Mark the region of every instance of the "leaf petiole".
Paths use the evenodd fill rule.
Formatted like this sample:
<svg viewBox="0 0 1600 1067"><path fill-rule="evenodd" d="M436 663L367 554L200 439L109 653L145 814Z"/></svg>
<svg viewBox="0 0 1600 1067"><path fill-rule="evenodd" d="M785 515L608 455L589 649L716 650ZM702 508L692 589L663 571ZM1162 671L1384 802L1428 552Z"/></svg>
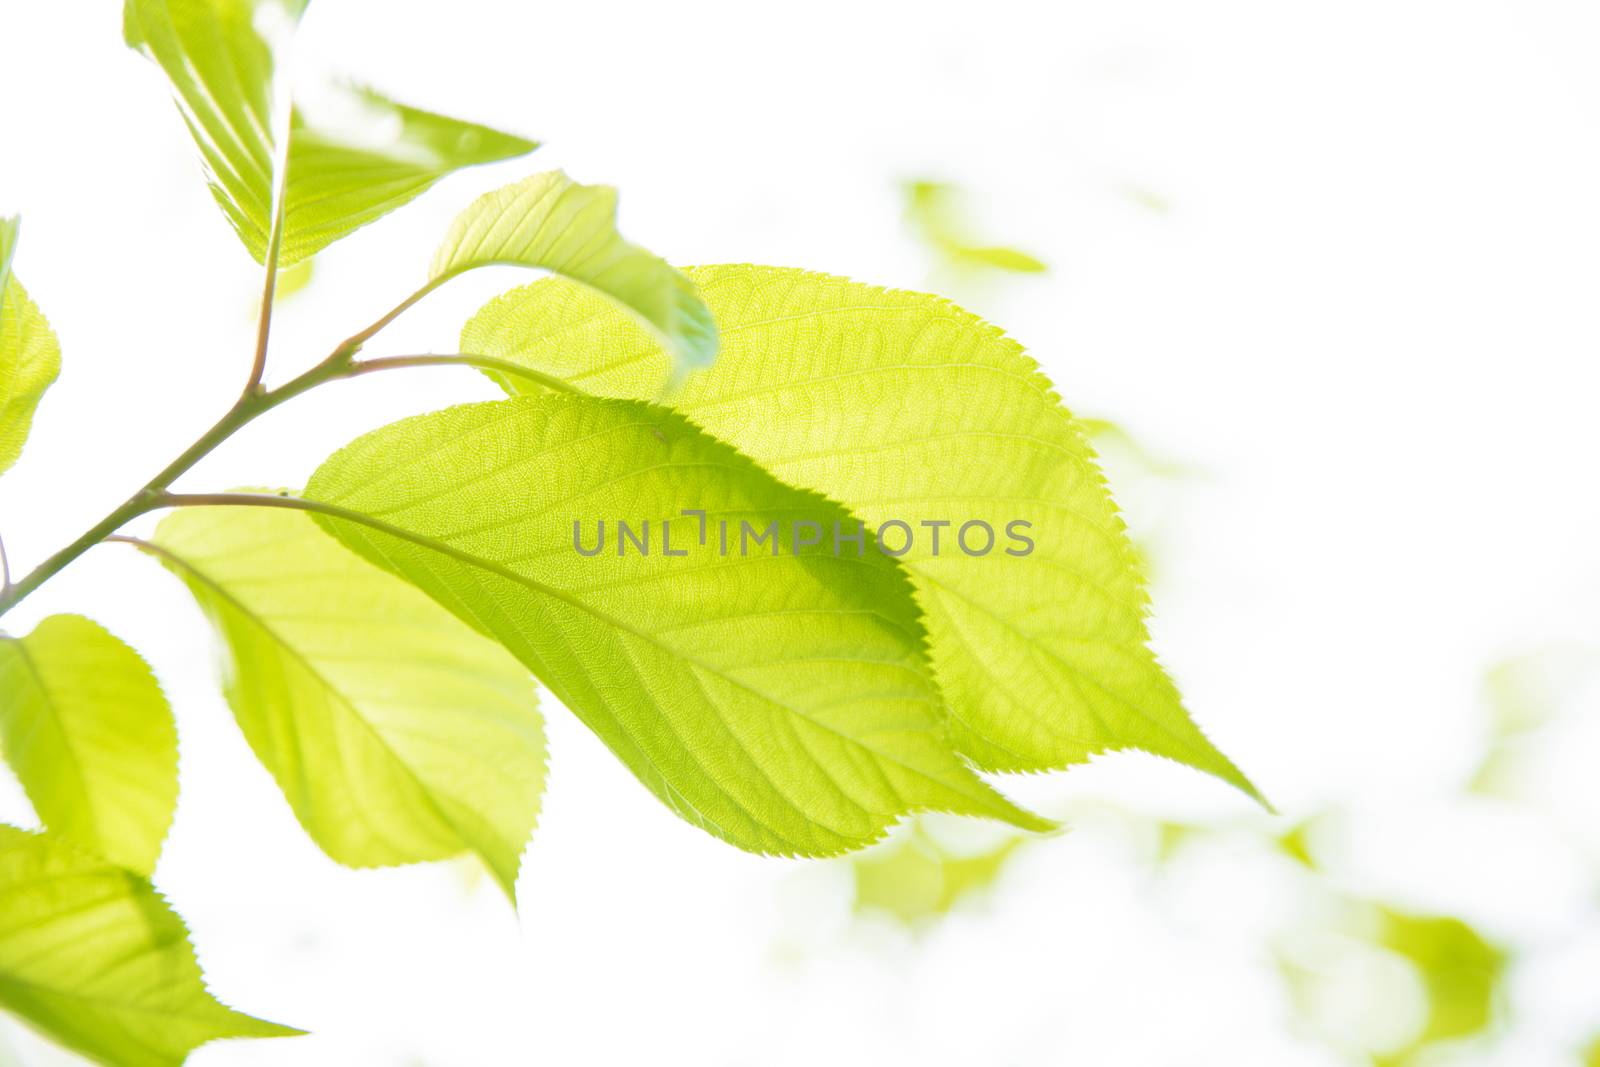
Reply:
<svg viewBox="0 0 1600 1067"><path fill-rule="evenodd" d="M582 391L560 379L504 360L467 354L394 356L358 361L352 355L364 341L431 290L431 286L419 291L367 330L344 342L319 364L273 391L247 390L217 423L123 504L18 581L0 588L0 616L6 613L71 562L136 517L161 508L172 483L231 436L258 417L289 400L326 383L387 370L423 366L470 366L524 378L551 389L574 393Z"/></svg>

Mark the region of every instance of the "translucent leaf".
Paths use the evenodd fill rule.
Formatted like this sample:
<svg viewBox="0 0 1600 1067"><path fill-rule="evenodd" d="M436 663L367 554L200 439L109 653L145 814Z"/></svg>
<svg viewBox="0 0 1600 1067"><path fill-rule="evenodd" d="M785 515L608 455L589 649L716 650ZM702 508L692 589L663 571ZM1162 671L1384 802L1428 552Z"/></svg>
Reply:
<svg viewBox="0 0 1600 1067"><path fill-rule="evenodd" d="M960 205L961 195L959 188L946 183L925 180L906 183L904 188L907 218L919 235L949 266L959 268L985 268L1017 273L1042 273L1048 269L1044 263L1030 254L1011 247L981 244L972 238Z"/></svg>
<svg viewBox="0 0 1600 1067"><path fill-rule="evenodd" d="M20 231L20 218L14 217L0 217L0 294L4 293L10 274L11 262L14 254Z"/></svg>
<svg viewBox="0 0 1600 1067"><path fill-rule="evenodd" d="M26 638L0 637L0 732L4 753L42 821L53 831L85 849L139 873L151 873L174 812L177 795L177 737L171 709L151 671L137 653L91 620L73 614L46 617Z"/></svg>
<svg viewBox="0 0 1600 1067"><path fill-rule="evenodd" d="M144 878L78 850L53 836L0 827L0 1004L64 1045L100 1063L129 1067L178 1067L196 1047L218 1038L292 1036L301 1032L238 1013L217 1002L206 989L183 922Z"/></svg>
<svg viewBox="0 0 1600 1067"><path fill-rule="evenodd" d="M10 270L19 230L18 219L0 217L0 474L9 469L19 457L30 430L34 413L44 393L57 377L60 365L59 343L48 322Z"/></svg>
<svg viewBox="0 0 1600 1067"><path fill-rule="evenodd" d="M952 911L956 906L991 889L1015 853L1029 838L1014 834L975 852L957 852L942 843L917 823L905 838L852 859L855 889L854 908L858 913L875 911L889 915L902 924L914 928L923 927Z"/></svg>
<svg viewBox="0 0 1600 1067"><path fill-rule="evenodd" d="M1496 1020L1510 958L1465 920L1450 916L1413 914L1384 904L1350 900L1330 915L1326 926L1314 925L1292 935L1280 949L1280 961L1297 1008L1309 1028L1331 1045L1352 1053L1364 1053L1382 1067L1412 1067L1435 1062L1432 1050L1439 1044L1485 1036Z"/></svg>
<svg viewBox="0 0 1600 1067"><path fill-rule="evenodd" d="M369 88L335 87L329 90L328 111L295 112L290 144L286 231L281 262L291 265L416 198L443 177L461 168L518 157L536 149L536 143L491 129L393 102ZM252 243L252 251L260 260L262 252ZM328 122L319 126L317 120L325 114Z"/></svg>
<svg viewBox="0 0 1600 1067"><path fill-rule="evenodd" d="M839 500L875 528L896 520L910 529L886 528L893 547L912 542L900 561L912 575L927 622L934 668L949 705L956 747L987 770L1032 771L1063 767L1107 750L1138 748L1190 764L1257 796L1253 787L1190 720L1172 683L1147 647L1147 599L1138 563L1090 448L1033 360L1000 331L941 299L794 270L721 265L688 271L720 323L725 348L715 365L688 378L666 402L782 479ZM462 351L523 363L603 395L654 397L669 381L668 360L647 335L578 288L548 279L503 295L483 308L462 332ZM504 379L508 391L530 388L525 381Z"/></svg>
<svg viewBox="0 0 1600 1067"><path fill-rule="evenodd" d="M522 665L412 587L345 550L303 513L249 509L182 510L164 519L149 550L185 582L214 623L228 650L227 697L251 746L278 782L307 831L334 860L357 867L442 859L469 850L479 855L512 897L521 853L536 821L545 770L545 748L534 683Z"/></svg>
<svg viewBox="0 0 1600 1067"><path fill-rule="evenodd" d="M273 122L274 37L287 37L305 4L254 0L125 0L124 30L127 43L153 59L165 72L203 160L214 197L254 259L263 262L271 229L276 131ZM279 264L287 267L410 201L444 176L463 167L515 157L535 149L534 143L493 130L400 105L370 90L332 86L307 112L296 107L291 123L285 229Z"/></svg>
<svg viewBox="0 0 1600 1067"><path fill-rule="evenodd" d="M286 269L278 271L275 287L275 299L279 302L295 297L306 291L315 281L317 260L308 257Z"/></svg>
<svg viewBox="0 0 1600 1067"><path fill-rule="evenodd" d="M490 264L518 265L549 270L610 298L647 326L679 365L691 367L709 364L718 352L717 326L689 279L655 255L624 240L616 230L617 193L612 187L580 185L559 171L539 174L481 197L457 217L434 259L431 274L437 280Z"/></svg>
<svg viewBox="0 0 1600 1067"><path fill-rule="evenodd" d="M342 517L319 516L346 544L406 577L512 651L665 803L685 819L743 848L763 852L824 856L869 843L900 816L919 808L992 816L1033 829L1051 825L1014 807L985 785L949 748L938 694L922 655L923 633L908 584L892 560L869 548L834 556L830 544L800 545L803 521L853 530L856 522L831 501L781 484L748 460L670 412L646 404L562 396L463 406L393 424L359 439L323 463L306 496L341 510ZM647 555L617 539L593 557L577 552L575 519L591 530L625 518L655 546ZM750 549L742 523L777 540Z"/></svg>
<svg viewBox="0 0 1600 1067"><path fill-rule="evenodd" d="M1379 943L1408 960L1420 972L1427 994L1429 1007L1426 1026L1416 1040L1416 1048L1435 1042L1469 1037L1485 1030L1493 1020L1497 995L1507 960L1506 955L1466 922L1449 916L1419 916L1384 907L1380 911Z"/></svg>
<svg viewBox="0 0 1600 1067"><path fill-rule="evenodd" d="M1488 670L1483 680L1483 690L1490 714L1490 736L1481 760L1468 783L1469 791L1513 800L1525 791L1531 777L1535 744L1544 730L1584 687L1588 678L1600 667L1600 649L1573 644L1553 644L1501 661Z"/></svg>
<svg viewBox="0 0 1600 1067"><path fill-rule="evenodd" d="M1109 452L1120 452L1147 476L1169 479L1194 477L1198 473L1179 461L1152 452L1135 436L1119 423L1101 418L1088 418L1079 416L1077 420L1084 437L1104 456Z"/></svg>

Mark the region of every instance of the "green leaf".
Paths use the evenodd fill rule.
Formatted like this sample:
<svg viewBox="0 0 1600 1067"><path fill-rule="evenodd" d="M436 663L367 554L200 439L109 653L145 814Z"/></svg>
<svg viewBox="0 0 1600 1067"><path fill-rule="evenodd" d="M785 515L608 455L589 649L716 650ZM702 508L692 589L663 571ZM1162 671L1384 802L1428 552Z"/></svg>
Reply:
<svg viewBox="0 0 1600 1067"><path fill-rule="evenodd" d="M308 257L286 269L280 269L277 275L275 286L275 300L279 302L295 297L307 290L315 281L317 260Z"/></svg>
<svg viewBox="0 0 1600 1067"><path fill-rule="evenodd" d="M919 235L950 266L960 268L985 268L1017 273L1042 273L1048 269L1045 263L1025 252L1014 248L977 243L968 236L968 225L960 209L961 191L956 187L943 182L913 181L904 186L907 218Z"/></svg>
<svg viewBox="0 0 1600 1067"><path fill-rule="evenodd" d="M17 461L31 428L33 415L41 398L60 372L60 346L49 324L10 269L20 228L17 218L0 218L0 475Z"/></svg>
<svg viewBox="0 0 1600 1067"><path fill-rule="evenodd" d="M905 838L865 853L851 861L854 875L854 908L858 913L874 911L887 914L907 927L920 928L948 914L959 904L992 889L1017 849L1030 839L1015 833L978 851L957 852L942 843L918 821Z"/></svg>
<svg viewBox="0 0 1600 1067"><path fill-rule="evenodd" d="M20 233L20 218L14 217L0 217L0 297L3 297L10 274L11 263Z"/></svg>
<svg viewBox="0 0 1600 1067"><path fill-rule="evenodd" d="M183 922L145 879L49 836L0 825L0 1003L55 1040L97 1062L122 1067L178 1067L194 1048L218 1038L293 1036L302 1032L235 1012L216 1001L206 989Z"/></svg>
<svg viewBox="0 0 1600 1067"><path fill-rule="evenodd" d="M827 543L792 551L803 520L852 530L856 523L835 503L787 486L670 411L640 403L556 396L463 406L393 424L359 439L324 462L306 492L327 513L318 518L359 553L403 575L512 651L665 803L689 822L752 852L829 855L871 842L900 816L921 808L990 816L1037 830L1052 825L1005 802L955 756L948 744L938 693L922 655L923 633L908 584L892 560L869 548L835 557ZM610 549L590 558L575 551L575 519L583 519L587 547L597 520L650 523L654 552ZM779 539L776 544L739 547L744 522ZM722 521L733 525L728 554L720 551ZM699 519L683 509L707 511L703 542Z"/></svg>
<svg viewBox="0 0 1600 1067"><path fill-rule="evenodd" d="M40 818L51 830L85 849L140 874L151 873L174 812L177 795L177 737L171 709L150 669L135 651L89 619L74 614L47 617L25 638L0 637L0 736L5 754Z"/></svg>
<svg viewBox="0 0 1600 1067"><path fill-rule="evenodd" d="M1429 1007L1425 1027L1415 1040L1414 1049L1434 1042L1464 1038L1484 1031L1493 1020L1499 986L1507 963L1507 955L1467 923L1454 917L1415 915L1379 905L1380 932L1377 942L1408 960L1418 970L1427 993Z"/></svg>
<svg viewBox="0 0 1600 1067"><path fill-rule="evenodd" d="M305 4L267 0L125 0L124 33L127 43L155 61L170 79L180 110L200 151L214 197L254 259L264 261L271 228L276 135L273 119L274 48L268 36L287 37ZM534 149L537 144L484 127L400 105L371 90L335 85L305 109L296 106L291 122L285 228L279 266L290 266L415 198L444 176L464 167L516 157Z"/></svg>
<svg viewBox="0 0 1600 1067"><path fill-rule="evenodd" d="M706 366L715 358L719 344L716 323L687 277L650 252L624 240L616 230L617 193L611 186L582 186L558 171L539 174L481 197L457 217L433 261L431 277L439 281L477 267L498 264L543 268L603 294L645 325L680 367Z"/></svg>
<svg viewBox="0 0 1600 1067"><path fill-rule="evenodd" d="M1278 950L1280 967L1298 1011L1310 1030L1341 1051L1366 1054L1376 1067L1419 1067L1436 1062L1435 1045L1486 1036L1497 1021L1510 957L1466 921L1452 916L1413 914L1383 903L1335 897L1332 909L1320 911L1317 921L1289 937ZM1340 986L1367 999L1366 1010L1354 1014L1328 995ZM1403 1010L1408 986L1420 993L1415 1012Z"/></svg>
<svg viewBox="0 0 1600 1067"><path fill-rule="evenodd" d="M293 264L416 198L445 176L464 167L500 161L527 154L538 147L536 143L492 129L400 104L366 87L334 87L329 90L332 106L314 111L296 109L290 141L287 219L281 263ZM324 126L317 123L326 112L329 120ZM252 251L260 260L261 252L252 244Z"/></svg>
<svg viewBox="0 0 1600 1067"><path fill-rule="evenodd" d="M1581 693L1588 676L1600 668L1600 648L1561 643L1534 649L1492 665L1483 678L1483 690L1490 714L1488 745L1467 787L1474 792L1513 800L1526 789L1532 770L1535 745L1542 731L1572 702L1573 694Z"/></svg>
<svg viewBox="0 0 1600 1067"><path fill-rule="evenodd" d="M301 512L208 508L178 512L163 520L149 549L185 583L215 624L230 654L226 696L251 746L276 779L309 835L336 861L358 867L437 860L470 850L480 856L512 899L521 853L536 821L545 774L545 748L534 683L523 666L411 586L348 552Z"/></svg>
<svg viewBox="0 0 1600 1067"><path fill-rule="evenodd" d="M688 271L717 318L725 343L716 365L687 379L666 402L785 481L836 498L875 528L893 519L910 525L914 543L900 561L911 574L928 623L932 662L948 703L956 746L985 770L1034 771L1064 767L1108 750L1138 748L1187 763L1259 796L1247 780L1191 722L1172 683L1147 647L1147 599L1136 557L1083 433L1031 359L999 330L939 298L793 270L721 265ZM646 334L576 287L548 278L504 295L483 308L463 329L462 351L509 360L562 377L591 393L655 398L669 379L668 359ZM986 555L968 556L954 539L969 521L987 522L996 544ZM947 521L937 554L927 522ZM981 527L967 534L973 550L985 546ZM1007 535L1014 520L1033 548ZM524 381L501 380L508 391L533 388ZM898 548L906 535L893 527L887 535Z"/></svg>

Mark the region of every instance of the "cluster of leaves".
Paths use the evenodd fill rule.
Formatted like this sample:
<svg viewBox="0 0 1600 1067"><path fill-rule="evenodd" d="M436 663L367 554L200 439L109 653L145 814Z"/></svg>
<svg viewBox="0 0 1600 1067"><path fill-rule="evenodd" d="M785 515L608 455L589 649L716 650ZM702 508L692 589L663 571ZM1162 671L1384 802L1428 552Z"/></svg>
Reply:
<svg viewBox="0 0 1600 1067"><path fill-rule="evenodd" d="M333 85L304 105L274 79L304 0L126 0L125 39L166 73L220 209L267 276L256 362L241 400L208 436L82 538L0 593L2 613L96 542L129 542L171 571L210 619L228 655L225 692L242 731L311 838L337 862L370 867L476 854L509 896L537 814L546 765L535 678L591 728L662 802L703 830L753 852L822 857L869 845L900 818L923 809L990 817L1030 831L1053 825L1007 800L977 773L1057 770L1112 749L1138 748L1189 764L1256 795L1248 780L1199 732L1147 645L1145 596L1135 559L1083 431L1018 344L945 300L795 270L731 265L680 271L617 234L615 192L544 172L479 198L451 225L420 288L305 374L273 390L262 383L276 274L414 198L451 171L526 154L533 142L396 103L370 89ZM53 615L24 637L0 637L0 722L5 752L46 830L0 830L0 1003L76 1050L109 1064L175 1064L209 1038L294 1033L226 1009L207 994L180 922L149 883L176 804L176 737L169 703L139 654L87 618ZM432 364L478 366L509 396L412 418L368 433L326 460L303 490L174 494L172 481L241 425L312 387L381 370ZM683 510L754 524L903 522L1031 519L1038 550L1028 558L964 556L919 544L903 557L815 548L749 556L610 554L583 560L566 543L572 522L645 515L691 546L699 519ZM0 227L0 470L17 458L37 402L60 365L54 336L9 271L18 227ZM496 298L464 325L459 354L356 358L392 319L450 278L492 263L538 268L551 276ZM131 517L176 508L147 540L117 533Z"/></svg>
<svg viewBox="0 0 1600 1067"><path fill-rule="evenodd" d="M1516 1029L1519 1013L1509 989L1513 967L1552 947L1535 941L1507 941L1464 916L1428 912L1354 891L1352 873L1339 861L1336 843L1349 816L1328 810L1269 836L1271 847L1298 869L1302 919L1280 934L1272 951L1300 1028L1355 1063L1402 1067L1453 1061L1452 1054L1483 1047ZM1600 666L1600 653L1593 646L1566 643L1539 647L1496 662L1484 673L1482 689L1489 722L1482 758L1462 786L1465 793L1500 804L1531 802L1523 787L1539 775L1535 747L1558 724ZM1164 821L1156 826L1163 861L1225 828ZM1593 1065L1600 1054L1600 1039L1574 1052L1576 1062Z"/></svg>

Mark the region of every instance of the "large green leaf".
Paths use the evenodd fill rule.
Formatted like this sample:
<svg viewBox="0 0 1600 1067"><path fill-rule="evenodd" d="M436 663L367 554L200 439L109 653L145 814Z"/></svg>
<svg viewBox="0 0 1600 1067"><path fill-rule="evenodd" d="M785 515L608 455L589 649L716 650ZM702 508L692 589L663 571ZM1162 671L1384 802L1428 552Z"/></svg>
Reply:
<svg viewBox="0 0 1600 1067"><path fill-rule="evenodd" d="M258 756L273 774L308 833L337 861L356 867L442 859L469 849L479 855L512 898L520 857L537 817L545 770L545 747L534 681L517 661L408 584L348 552L302 513L235 509L176 512L161 523L150 550L186 583L213 621L229 651L227 694L242 729Z"/></svg>
<svg viewBox="0 0 1600 1067"><path fill-rule="evenodd" d="M54 832L119 865L146 875L152 871L172 818L177 798L177 738L172 712L150 669L135 651L91 620L73 614L46 617L26 638L0 637L0 733L4 753L43 822Z"/></svg>
<svg viewBox="0 0 1600 1067"><path fill-rule="evenodd" d="M179 107L202 156L213 195L252 256L263 261L271 230L276 133L273 122L274 36L287 36L305 4L255 0L125 0L124 31L127 42L154 60L170 79ZM370 90L332 86L315 108L294 110L289 145L285 227L279 265L289 266L415 198L442 177L460 168L514 157L532 151L537 144L498 131L399 105Z"/></svg>
<svg viewBox="0 0 1600 1067"><path fill-rule="evenodd" d="M19 231L17 218L0 218L0 473L4 473L19 457L30 430L33 416L41 397L58 376L60 364L59 343L48 322L10 271Z"/></svg>
<svg viewBox="0 0 1600 1067"><path fill-rule="evenodd" d="M988 770L1030 771L1064 767L1106 750L1138 748L1193 765L1256 795L1252 786L1188 718L1176 689L1147 647L1146 595L1128 538L1088 444L1034 362L999 330L937 297L883 289L798 270L722 265L688 271L717 318L725 343L716 365L687 379L665 401L782 479L836 498L875 526L899 519L917 536L902 561L914 579L931 639L931 659L949 705L956 747ZM549 278L491 301L463 330L462 351L523 363L605 396L657 397L670 378L668 359L644 332L577 287ZM988 522L996 541L987 555L968 555L955 540L963 523ZM1021 520L1034 548L1006 536L1009 523ZM981 527L967 535L974 551L986 543ZM897 549L906 535L892 527L887 537ZM509 391L531 388L525 381L504 380ZM949 521L941 531L920 524Z"/></svg>
<svg viewBox="0 0 1600 1067"><path fill-rule="evenodd" d="M430 275L437 281L486 264L517 265L545 269L583 285L615 302L644 323L680 366L700 366L710 363L718 351L717 325L690 280L649 251L625 241L616 229L617 193L612 187L580 185L559 171L539 174L482 196L457 217L435 257Z"/></svg>
<svg viewBox="0 0 1600 1067"><path fill-rule="evenodd" d="M545 682L656 795L684 818L747 850L792 854L825 855L869 843L901 815L920 808L991 816L1036 829L1050 826L995 794L949 749L938 691L924 665L922 629L909 585L894 563L875 551L834 556L826 543L792 552L803 521L854 526L846 511L819 496L790 488L672 412L641 403L561 396L472 405L402 421L362 437L324 462L307 488L307 497L348 517L319 516L347 545L406 577L507 647ZM649 521L655 550L580 555L574 544L576 519L591 527L598 520ZM723 519L764 531L771 522L785 551L720 552L716 521ZM679 513L702 508L710 517L703 541L698 517Z"/></svg>
<svg viewBox="0 0 1600 1067"><path fill-rule="evenodd" d="M293 1036L301 1032L235 1012L216 1001L206 989L183 922L144 878L77 849L53 836L0 827L0 1004L64 1045L98 1062L116 1067L178 1067L196 1047L218 1038Z"/></svg>

